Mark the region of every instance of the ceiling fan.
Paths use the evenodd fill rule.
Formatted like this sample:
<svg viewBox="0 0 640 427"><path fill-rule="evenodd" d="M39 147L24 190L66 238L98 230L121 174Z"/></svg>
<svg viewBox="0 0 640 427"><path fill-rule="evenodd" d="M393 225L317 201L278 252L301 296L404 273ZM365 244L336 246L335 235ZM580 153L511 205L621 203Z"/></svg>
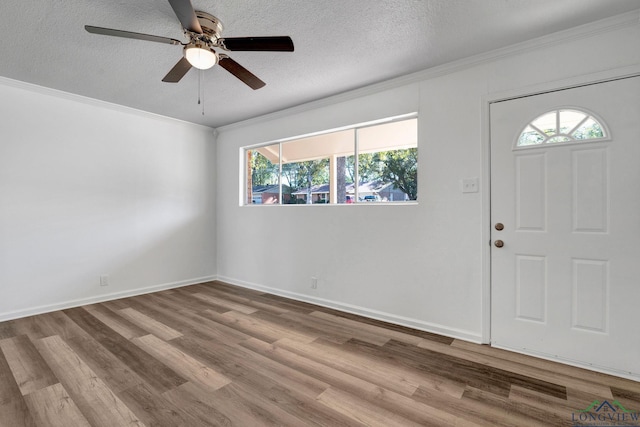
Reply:
<svg viewBox="0 0 640 427"><path fill-rule="evenodd" d="M90 33L179 45L183 45L183 56L162 80L163 82L178 83L192 67L200 69L208 69L218 64L254 90L265 86L264 82L248 70L225 54L216 52L216 48L228 51L271 51L290 52L294 51L294 46L291 38L287 36L263 37L243 37L221 38L223 27L219 19L212 15L204 12L194 10L190 0L168 0L183 28L184 34L189 41L185 43L175 39L164 37L133 32L85 25L85 29Z"/></svg>

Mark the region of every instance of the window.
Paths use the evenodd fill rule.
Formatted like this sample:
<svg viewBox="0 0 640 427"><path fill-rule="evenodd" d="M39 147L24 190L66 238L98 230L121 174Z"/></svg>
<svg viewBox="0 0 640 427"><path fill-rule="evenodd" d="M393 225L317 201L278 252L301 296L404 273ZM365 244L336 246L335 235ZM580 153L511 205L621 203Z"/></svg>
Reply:
<svg viewBox="0 0 640 427"><path fill-rule="evenodd" d="M243 149L243 160L246 164L245 173L244 204L339 204L404 202L417 201L417 119L415 113L407 116L342 129Z"/></svg>
<svg viewBox="0 0 640 427"><path fill-rule="evenodd" d="M279 145L275 144L254 150L246 150L246 157L248 171L247 178L247 204L277 204L281 199L280 195L279 172Z"/></svg>
<svg viewBox="0 0 640 427"><path fill-rule="evenodd" d="M538 117L526 126L517 140L516 147L521 147L540 146L548 144L567 143L577 143L589 140L602 140L608 136L603 125L594 117L589 113L574 109L560 109L548 112Z"/></svg>

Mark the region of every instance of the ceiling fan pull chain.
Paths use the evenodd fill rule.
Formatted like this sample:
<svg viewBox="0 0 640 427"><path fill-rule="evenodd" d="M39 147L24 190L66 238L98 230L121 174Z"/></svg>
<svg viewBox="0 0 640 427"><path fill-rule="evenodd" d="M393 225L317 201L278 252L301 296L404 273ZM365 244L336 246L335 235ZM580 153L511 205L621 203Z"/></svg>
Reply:
<svg viewBox="0 0 640 427"><path fill-rule="evenodd" d="M201 103L201 83L202 71L199 71L198 74L198 105L202 104Z"/></svg>
<svg viewBox="0 0 640 427"><path fill-rule="evenodd" d="M201 103L202 109L202 115L204 116L205 113L204 108L205 99L204 94L204 86L203 84L204 70L200 70L199 77L199 96L202 100L202 105Z"/></svg>

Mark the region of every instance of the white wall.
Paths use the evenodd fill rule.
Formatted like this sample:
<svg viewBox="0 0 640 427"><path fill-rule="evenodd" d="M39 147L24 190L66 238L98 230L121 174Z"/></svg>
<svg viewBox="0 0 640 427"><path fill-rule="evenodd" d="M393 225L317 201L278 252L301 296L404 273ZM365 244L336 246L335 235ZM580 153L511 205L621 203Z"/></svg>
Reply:
<svg viewBox="0 0 640 427"><path fill-rule="evenodd" d="M475 341L481 341L486 315L483 302L489 241L485 239L488 182L483 181L479 193L462 194L458 183L464 177L486 177L487 167L483 162L486 99L499 92L524 93L555 86L559 80L576 81L576 77L640 64L638 17L632 14L478 58L308 105L285 112L218 129L217 160L218 275L221 280ZM290 206L239 206L240 147L403 113L419 111L419 204L412 206L356 205ZM310 289L310 276L319 277L318 289Z"/></svg>
<svg viewBox="0 0 640 427"><path fill-rule="evenodd" d="M29 314L204 280L215 276L215 133L210 129L2 79L0 86L0 321ZM99 287L99 275L109 275L110 286Z"/></svg>

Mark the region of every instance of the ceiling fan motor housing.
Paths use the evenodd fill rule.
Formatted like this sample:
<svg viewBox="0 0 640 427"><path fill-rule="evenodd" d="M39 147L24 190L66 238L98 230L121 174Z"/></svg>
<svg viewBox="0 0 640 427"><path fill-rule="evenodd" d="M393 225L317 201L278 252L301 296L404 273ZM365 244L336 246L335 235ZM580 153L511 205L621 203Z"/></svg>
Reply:
<svg viewBox="0 0 640 427"><path fill-rule="evenodd" d="M214 16L205 12L199 11L195 11L198 20L202 28L204 34L205 34L215 41L215 40L220 38L223 30L223 26L220 20Z"/></svg>

